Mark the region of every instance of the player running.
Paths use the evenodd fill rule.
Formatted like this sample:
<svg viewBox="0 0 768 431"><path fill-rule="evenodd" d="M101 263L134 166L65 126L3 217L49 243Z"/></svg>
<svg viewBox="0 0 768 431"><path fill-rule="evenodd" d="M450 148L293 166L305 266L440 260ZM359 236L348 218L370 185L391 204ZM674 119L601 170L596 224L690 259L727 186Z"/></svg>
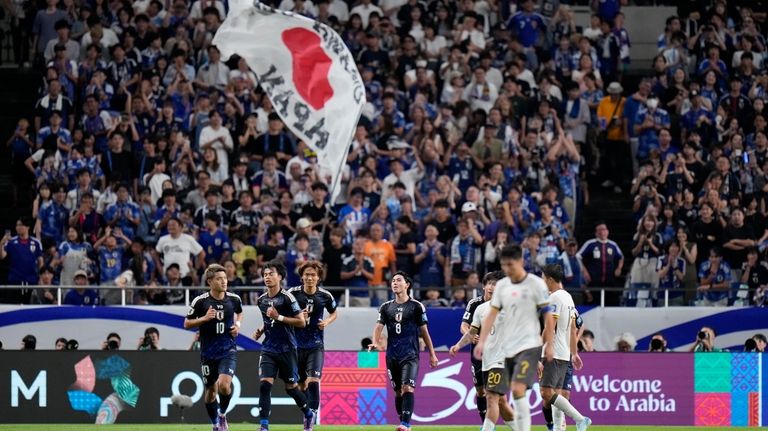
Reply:
<svg viewBox="0 0 768 431"><path fill-rule="evenodd" d="M505 368L505 359L503 346L499 343L504 339L506 328L504 321L505 312L502 311L497 318L493 327L490 332L485 350L481 362L472 358L472 364L476 388L485 386L484 397L488 397L487 412L482 412L483 422L481 431L493 431L500 412L505 423L514 431L514 413L507 401L506 394L509 389L509 378ZM486 274L484 278L484 294L482 298L486 299L479 305L471 309L472 318L468 329L457 343L449 349L450 353L453 357L462 348L477 339L484 319L490 308L490 300L498 280L504 277L501 271ZM477 389L479 394L481 389Z"/></svg>
<svg viewBox="0 0 768 431"><path fill-rule="evenodd" d="M574 370L580 370L583 365L577 349L577 328L575 323L576 315L575 305L570 294L562 286L562 281L564 277L562 267L556 263L544 266L544 280L550 293L550 310L556 322L546 322L554 325L554 338L552 342L554 353L554 360L544 361L540 384L541 394L543 402L543 413L548 431L554 431L554 424L552 408L554 406L576 421L577 431L585 431L591 423L590 419L581 415L575 407L564 397L558 394L564 387L571 361Z"/></svg>
<svg viewBox="0 0 768 431"><path fill-rule="evenodd" d="M515 407L515 427L517 431L531 431L530 406L525 395L528 388L532 386L536 375L536 365L541 354L542 341L540 336L539 311L543 312L545 321L553 318L549 311L546 285L542 279L525 271L521 247L515 244L505 246L501 251L500 259L502 269L507 276L497 283L490 304L490 308L481 325L480 338L473 352L477 359L482 356L489 335L500 312L505 312L503 339L499 340L504 348L505 370L511 383ZM545 355L548 361L552 359L553 352L551 344L552 336L552 323L545 325L544 340L547 344ZM500 330L498 324L495 329Z"/></svg>
<svg viewBox="0 0 768 431"><path fill-rule="evenodd" d="M269 419L271 407L271 391L275 378L279 377L285 384L286 393L292 397L304 415L304 431L312 431L314 415L307 405L306 395L298 389L297 344L294 328L302 328L306 326L304 314L294 296L280 287L286 274L284 266L280 263L272 261L264 265L262 274L267 291L258 298L257 304L262 314L264 326L255 332L254 339L259 339L263 333L265 337L262 347L259 365L259 374L261 378L259 403L261 431L267 431L269 427Z"/></svg>
<svg viewBox="0 0 768 431"><path fill-rule="evenodd" d="M288 290L296 299L300 307L303 311L307 326L296 330L296 335L298 347L298 363L299 387L306 394L309 408L313 411L316 418L320 400L320 391L319 384L322 374L324 355L324 329L337 319L337 304L330 292L318 287L318 283L323 277L324 269L322 264L317 261L306 261L297 269L303 285ZM327 318L323 319L325 309L329 314Z"/></svg>
<svg viewBox="0 0 768 431"><path fill-rule="evenodd" d="M409 431L411 418L414 407L414 391L418 375L419 359L419 337L423 338L430 355L430 367L435 368L438 362L427 326L428 322L425 307L418 301L409 296L408 290L412 285L412 280L405 272L399 271L394 273L390 283L395 298L381 305L377 322L372 337L373 343L369 345L369 350L378 349L383 328L387 328L388 340L386 358L388 374L395 393L395 406L401 422L395 431Z"/></svg>
<svg viewBox="0 0 768 431"><path fill-rule="evenodd" d="M213 264L206 268L204 278L211 290L193 299L184 323L184 329L199 328L202 376L205 388L204 400L206 409L214 431L228 431L226 415L232 395L232 380L236 367L236 342L242 319L242 304L239 295L227 292L227 278L224 266Z"/></svg>

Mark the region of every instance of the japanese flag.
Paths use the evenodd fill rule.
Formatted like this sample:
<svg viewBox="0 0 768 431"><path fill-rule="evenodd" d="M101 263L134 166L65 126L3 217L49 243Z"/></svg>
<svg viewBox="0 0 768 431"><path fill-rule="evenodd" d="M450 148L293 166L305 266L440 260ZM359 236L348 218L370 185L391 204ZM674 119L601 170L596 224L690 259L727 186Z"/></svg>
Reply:
<svg viewBox="0 0 768 431"><path fill-rule="evenodd" d="M318 154L318 163L332 173L331 198L332 204L339 191L338 183L365 100L365 90L353 57L341 38L335 31L323 24L293 13L274 9L257 1L245 0L230 0L230 13L217 32L213 41L225 59L236 53L245 59L273 104L275 110L289 129L312 148Z"/></svg>

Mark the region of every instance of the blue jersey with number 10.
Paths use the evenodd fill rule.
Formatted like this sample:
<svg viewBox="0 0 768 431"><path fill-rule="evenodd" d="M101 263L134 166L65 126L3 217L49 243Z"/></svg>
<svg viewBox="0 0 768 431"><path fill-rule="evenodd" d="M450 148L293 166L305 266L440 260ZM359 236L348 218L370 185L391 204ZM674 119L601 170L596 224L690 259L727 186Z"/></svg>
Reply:
<svg viewBox="0 0 768 431"><path fill-rule="evenodd" d="M233 293L227 292L222 300L215 299L207 292L198 296L192 301L188 312L187 319L195 319L205 316L209 309L213 308L216 312L215 318L202 324L199 329L200 333L201 356L202 360L214 360L224 358L231 352L236 351L236 340L230 333L231 328L234 324L236 314L242 313L242 305L240 297Z"/></svg>

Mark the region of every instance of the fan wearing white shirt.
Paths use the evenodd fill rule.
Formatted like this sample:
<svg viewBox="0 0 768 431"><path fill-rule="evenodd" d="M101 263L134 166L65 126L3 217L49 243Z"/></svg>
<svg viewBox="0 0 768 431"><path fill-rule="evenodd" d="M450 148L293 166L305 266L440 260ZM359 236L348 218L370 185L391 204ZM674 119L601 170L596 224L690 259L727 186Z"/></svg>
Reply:
<svg viewBox="0 0 768 431"><path fill-rule="evenodd" d="M546 345L544 351L546 360L552 360L554 352L551 342L553 338L553 316L549 309L547 287L543 280L535 275L527 273L524 267L523 251L520 245L514 244L503 247L500 255L501 267L506 276L497 283L490 302L490 308L482 323L480 338L473 351L474 356L479 359L483 356L490 332L500 314L504 313L504 333L502 343L504 350L506 372L510 379L515 408L515 428L519 431L531 431L531 423L530 406L526 394L527 388L532 385L536 377L536 365L541 355L542 339L539 322L539 314L543 313L545 324L543 338Z"/></svg>
<svg viewBox="0 0 768 431"><path fill-rule="evenodd" d="M560 396L559 392L563 389L570 361L572 361L574 370L580 370L584 364L578 354L577 344L576 311L575 305L571 296L562 286L564 275L561 265L557 264L545 265L543 270L544 280L550 293L549 298L549 307L555 321L554 326L554 337L546 346L552 345L554 356L552 360L543 359L539 367L541 371L540 388L543 401L543 413L548 431L554 429L553 407L560 409L567 415L575 420L577 431L585 431L591 424L591 420L581 415L565 397ZM552 324L551 319L545 324Z"/></svg>
<svg viewBox="0 0 768 431"><path fill-rule="evenodd" d="M175 263L179 266L181 278L187 277L194 268L202 268L205 264L205 253L201 245L190 235L182 233L182 224L180 220L174 217L169 220L167 224L168 234L160 237L156 246L156 251L162 255L163 267L163 272L166 273L170 265ZM196 263L194 266L191 258L192 255L196 256Z"/></svg>
<svg viewBox="0 0 768 431"><path fill-rule="evenodd" d="M210 122L208 126L204 127L201 132L199 139L200 149L204 150L210 147L216 151L217 158L222 171L229 172L228 165L229 154L233 149L233 141L228 129L222 126L222 121L221 114L214 109L210 112L209 117Z"/></svg>
<svg viewBox="0 0 768 431"><path fill-rule="evenodd" d="M369 22L369 18L371 14L375 12L381 17L385 16L384 15L383 11L377 6L373 4L371 0L361 0L361 3L353 8L350 12L350 15L356 14L360 16L362 24L362 29L367 29Z"/></svg>

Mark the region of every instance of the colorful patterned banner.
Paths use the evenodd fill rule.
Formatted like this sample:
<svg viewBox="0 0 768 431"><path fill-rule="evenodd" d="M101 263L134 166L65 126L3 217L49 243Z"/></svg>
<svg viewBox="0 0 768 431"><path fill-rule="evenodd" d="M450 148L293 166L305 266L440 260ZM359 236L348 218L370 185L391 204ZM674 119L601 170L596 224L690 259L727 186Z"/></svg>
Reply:
<svg viewBox="0 0 768 431"><path fill-rule="evenodd" d="M688 425L711 426L760 426L760 408L765 414L767 401L761 396L767 373L760 354L728 353L703 353L699 354L675 353L593 353L583 355L585 368L575 374L571 399L576 408L600 425ZM384 354L363 352L326 352L326 362L322 384L321 423L329 425L380 424L397 422L394 406L394 396L387 377ZM421 359L413 424L462 425L479 424L468 353L461 353L456 359L440 352L438 368L430 370L426 354ZM528 392L534 423L542 424L540 388L536 385Z"/></svg>

